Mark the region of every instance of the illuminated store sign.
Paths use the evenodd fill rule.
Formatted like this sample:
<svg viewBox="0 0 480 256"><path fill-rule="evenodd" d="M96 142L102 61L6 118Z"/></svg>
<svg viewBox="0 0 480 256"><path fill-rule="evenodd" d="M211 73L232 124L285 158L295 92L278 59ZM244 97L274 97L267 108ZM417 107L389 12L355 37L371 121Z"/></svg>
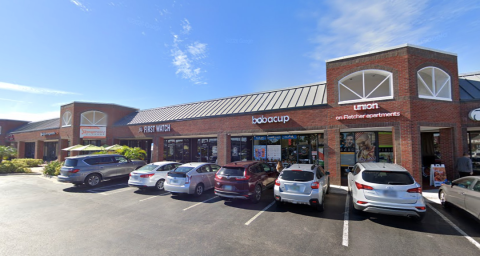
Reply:
<svg viewBox="0 0 480 256"><path fill-rule="evenodd" d="M44 132L39 134L41 135L39 136L46 136L55 135L58 133L56 132Z"/></svg>
<svg viewBox="0 0 480 256"><path fill-rule="evenodd" d="M372 103L370 104L363 104L355 105L354 104L353 109L358 111L359 110L366 110L375 109L379 109L378 103Z"/></svg>
<svg viewBox="0 0 480 256"><path fill-rule="evenodd" d="M468 116L471 120L476 121L480 121L480 108L476 108L478 109L475 109L471 111L470 112Z"/></svg>
<svg viewBox="0 0 480 256"><path fill-rule="evenodd" d="M382 118L383 117L396 117L400 116L400 112L393 112L389 113L384 113L368 114L364 114L346 115L336 116L336 120L342 120L361 119Z"/></svg>
<svg viewBox="0 0 480 256"><path fill-rule="evenodd" d="M145 133L162 132L169 132L171 131L171 127L170 124L167 124L163 125L155 125L139 127L139 133Z"/></svg>
<svg viewBox="0 0 480 256"><path fill-rule="evenodd" d="M280 122L285 123L289 121L290 119L290 117L288 115L284 116L264 117L263 114L261 117L255 118L256 117L252 116L252 124L256 124L271 123L278 123Z"/></svg>
<svg viewBox="0 0 480 256"><path fill-rule="evenodd" d="M80 138L98 139L106 138L106 127L90 126L81 126L80 129Z"/></svg>

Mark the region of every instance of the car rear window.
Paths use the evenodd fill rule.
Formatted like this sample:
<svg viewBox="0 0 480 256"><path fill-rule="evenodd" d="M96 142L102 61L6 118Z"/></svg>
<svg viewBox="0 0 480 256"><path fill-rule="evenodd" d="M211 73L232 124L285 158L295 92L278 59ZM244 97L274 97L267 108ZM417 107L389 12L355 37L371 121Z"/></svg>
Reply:
<svg viewBox="0 0 480 256"><path fill-rule="evenodd" d="M409 185L414 183L414 181L412 177L409 173L405 172L400 172L380 171L364 171L362 174L362 178L366 181L372 183L380 184L399 185Z"/></svg>
<svg viewBox="0 0 480 256"><path fill-rule="evenodd" d="M218 175L229 176L243 176L244 174L245 169L240 167L223 167L219 170Z"/></svg>
<svg viewBox="0 0 480 256"><path fill-rule="evenodd" d="M145 165L138 169L136 170L149 171L153 170L158 167L158 165L155 165L151 164L149 165Z"/></svg>
<svg viewBox="0 0 480 256"><path fill-rule="evenodd" d="M289 181L310 181L314 179L314 174L313 172L301 171L294 171L284 170L281 174L279 178Z"/></svg>
<svg viewBox="0 0 480 256"><path fill-rule="evenodd" d="M69 167L73 167L77 166L78 160L74 159L66 159L64 165L64 166Z"/></svg>
<svg viewBox="0 0 480 256"><path fill-rule="evenodd" d="M177 168L176 168L174 172L181 173L186 173L193 169L193 167L179 167Z"/></svg>

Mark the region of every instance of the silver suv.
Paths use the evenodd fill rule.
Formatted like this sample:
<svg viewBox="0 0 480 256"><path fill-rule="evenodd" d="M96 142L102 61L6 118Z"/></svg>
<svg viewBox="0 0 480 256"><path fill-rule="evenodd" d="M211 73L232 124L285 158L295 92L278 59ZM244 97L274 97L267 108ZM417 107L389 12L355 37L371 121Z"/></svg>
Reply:
<svg viewBox="0 0 480 256"><path fill-rule="evenodd" d="M60 168L60 174L57 179L62 182L72 183L78 185L85 183L87 186L92 187L96 186L103 180L128 176L132 171L146 164L143 160L135 160L133 161L128 159L124 156L115 154L106 154L102 155L85 155L66 158L64 165Z"/></svg>

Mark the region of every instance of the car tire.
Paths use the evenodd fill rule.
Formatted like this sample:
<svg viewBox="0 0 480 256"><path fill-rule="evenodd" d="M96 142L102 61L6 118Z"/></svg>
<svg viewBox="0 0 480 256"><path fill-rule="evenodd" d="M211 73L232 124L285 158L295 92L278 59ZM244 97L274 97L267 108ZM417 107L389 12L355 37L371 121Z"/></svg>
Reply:
<svg viewBox="0 0 480 256"><path fill-rule="evenodd" d="M317 205L315 206L317 207L315 207L318 212L323 212L324 210L324 203L323 202Z"/></svg>
<svg viewBox="0 0 480 256"><path fill-rule="evenodd" d="M204 191L204 187L203 184L199 183L201 184L198 184L195 188L194 195L198 197L202 195Z"/></svg>
<svg viewBox="0 0 480 256"><path fill-rule="evenodd" d="M426 213L424 212L420 213L418 213L419 215L419 217L414 217L411 219L415 222L421 222L424 218Z"/></svg>
<svg viewBox="0 0 480 256"><path fill-rule="evenodd" d="M440 190L439 194L439 198L442 206L446 209L449 208L449 204L446 199L446 195L444 191L442 190Z"/></svg>
<svg viewBox="0 0 480 256"><path fill-rule="evenodd" d="M261 199L262 193L262 189L260 185L256 185L255 188L254 194L253 195L250 199L253 204L258 203Z"/></svg>
<svg viewBox="0 0 480 256"><path fill-rule="evenodd" d="M328 182L327 189L325 193L328 194L329 194L330 186L330 179Z"/></svg>
<svg viewBox="0 0 480 256"><path fill-rule="evenodd" d="M85 184L89 187L94 187L101 183L101 176L98 174L94 173L87 176L85 180Z"/></svg>
<svg viewBox="0 0 480 256"><path fill-rule="evenodd" d="M155 189L159 191L163 191L164 189L164 184L165 180L163 179L159 179L161 180L158 180L155 186Z"/></svg>

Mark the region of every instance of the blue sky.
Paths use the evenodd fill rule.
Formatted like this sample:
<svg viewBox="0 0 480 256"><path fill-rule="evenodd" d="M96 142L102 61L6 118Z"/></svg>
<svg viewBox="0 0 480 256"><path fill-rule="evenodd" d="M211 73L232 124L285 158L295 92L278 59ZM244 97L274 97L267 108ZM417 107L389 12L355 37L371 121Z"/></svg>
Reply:
<svg viewBox="0 0 480 256"><path fill-rule="evenodd" d="M325 81L325 60L408 43L450 52L458 54L459 73L480 71L480 1L425 1L375 0L297 1L278 0L246 1L206 0L142 1L60 0L38 1L17 0L0 2L0 118L36 121L59 117L60 105L77 101L112 103L145 109L232 96Z"/></svg>

